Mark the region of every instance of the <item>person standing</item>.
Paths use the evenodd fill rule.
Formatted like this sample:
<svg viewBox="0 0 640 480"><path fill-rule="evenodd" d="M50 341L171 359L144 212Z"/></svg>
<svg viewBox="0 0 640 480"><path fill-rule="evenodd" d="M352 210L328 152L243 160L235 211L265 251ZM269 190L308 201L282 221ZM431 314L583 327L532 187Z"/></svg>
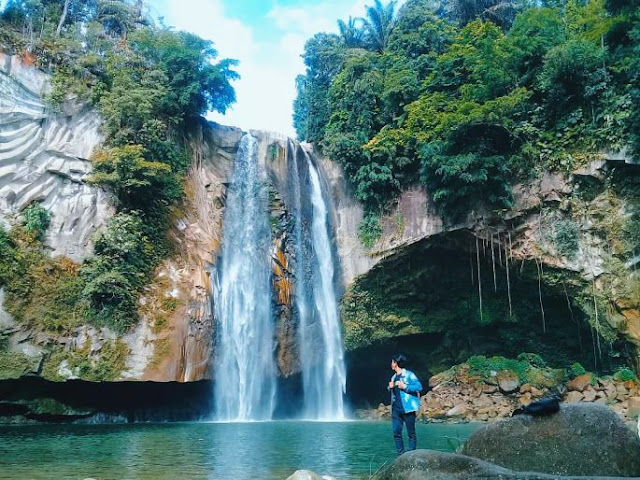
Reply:
<svg viewBox="0 0 640 480"><path fill-rule="evenodd" d="M403 439L403 424L406 424L407 432L409 440L409 450L415 450L417 445L417 440L415 428L416 414L420 408L420 392L423 388L421 383L414 373L406 369L407 359L403 354L395 354L391 360L391 369L395 372L388 385L388 389L391 393L392 415L392 428L397 454L402 455L405 451Z"/></svg>

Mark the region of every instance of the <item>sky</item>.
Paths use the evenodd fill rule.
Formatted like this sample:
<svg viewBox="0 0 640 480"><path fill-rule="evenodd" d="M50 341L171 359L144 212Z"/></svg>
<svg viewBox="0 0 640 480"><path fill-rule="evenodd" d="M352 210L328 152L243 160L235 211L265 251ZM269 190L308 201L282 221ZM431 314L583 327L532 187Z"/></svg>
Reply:
<svg viewBox="0 0 640 480"><path fill-rule="evenodd" d="M295 95L295 77L305 71L301 55L306 40L317 32L337 32L337 18L364 17L365 5L372 4L371 0L148 0L152 15L164 18L166 24L181 30L186 30L213 41L220 57L240 60L237 70L242 78L234 83L238 102L224 115L213 113L207 118L223 124L237 126L245 130L254 129L273 131L295 136L292 121L292 106Z"/></svg>

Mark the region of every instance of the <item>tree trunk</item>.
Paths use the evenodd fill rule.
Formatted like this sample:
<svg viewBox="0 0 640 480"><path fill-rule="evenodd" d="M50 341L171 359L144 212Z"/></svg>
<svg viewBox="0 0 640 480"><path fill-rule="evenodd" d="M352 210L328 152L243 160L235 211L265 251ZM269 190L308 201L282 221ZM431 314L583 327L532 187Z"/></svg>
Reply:
<svg viewBox="0 0 640 480"><path fill-rule="evenodd" d="M67 17L70 0L65 0L62 14L56 31L56 37L60 37L61 30L65 22Z"/></svg>

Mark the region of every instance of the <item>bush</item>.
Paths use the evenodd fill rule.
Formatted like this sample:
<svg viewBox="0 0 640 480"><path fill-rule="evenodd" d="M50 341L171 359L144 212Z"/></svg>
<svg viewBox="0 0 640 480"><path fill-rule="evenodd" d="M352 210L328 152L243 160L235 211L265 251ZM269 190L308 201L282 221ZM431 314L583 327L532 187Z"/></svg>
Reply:
<svg viewBox="0 0 640 480"><path fill-rule="evenodd" d="M632 381L636 379L636 377L634 373L631 369L625 367L620 369L614 374L614 378L619 381Z"/></svg>
<svg viewBox="0 0 640 480"><path fill-rule="evenodd" d="M21 213L24 218L24 224L25 230L37 240L42 240L49 226L51 218L51 214L39 203L32 203Z"/></svg>
<svg viewBox="0 0 640 480"><path fill-rule="evenodd" d="M358 228L358 236L362 244L367 248L372 248L375 244L382 234L382 229L379 215L368 213L363 219Z"/></svg>
<svg viewBox="0 0 640 480"><path fill-rule="evenodd" d="M574 222L570 220L560 220L555 225L554 245L557 251L560 255L571 259L575 257L579 248L579 241L580 231L578 225Z"/></svg>
<svg viewBox="0 0 640 480"><path fill-rule="evenodd" d="M570 370L570 376L573 378L583 375L587 373L584 367L579 363L575 363L571 365Z"/></svg>

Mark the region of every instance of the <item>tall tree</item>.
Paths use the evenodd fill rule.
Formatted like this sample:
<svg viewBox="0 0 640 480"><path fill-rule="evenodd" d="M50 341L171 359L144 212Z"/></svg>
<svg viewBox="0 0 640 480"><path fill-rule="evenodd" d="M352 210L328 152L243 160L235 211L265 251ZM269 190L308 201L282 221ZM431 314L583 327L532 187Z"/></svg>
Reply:
<svg viewBox="0 0 640 480"><path fill-rule="evenodd" d="M364 42L364 30L357 24L363 20L349 16L348 21L340 20L337 21L338 26L342 40L346 47L351 48L355 48L362 47Z"/></svg>
<svg viewBox="0 0 640 480"><path fill-rule="evenodd" d="M382 53L386 48L394 26L397 1L393 0L385 5L382 4L381 0L375 0L374 5L366 7L366 18L363 20L368 44L372 49Z"/></svg>
<svg viewBox="0 0 640 480"><path fill-rule="evenodd" d="M70 0L65 0L62 13L56 30L56 37L60 37L61 30L65 22L68 13Z"/></svg>

